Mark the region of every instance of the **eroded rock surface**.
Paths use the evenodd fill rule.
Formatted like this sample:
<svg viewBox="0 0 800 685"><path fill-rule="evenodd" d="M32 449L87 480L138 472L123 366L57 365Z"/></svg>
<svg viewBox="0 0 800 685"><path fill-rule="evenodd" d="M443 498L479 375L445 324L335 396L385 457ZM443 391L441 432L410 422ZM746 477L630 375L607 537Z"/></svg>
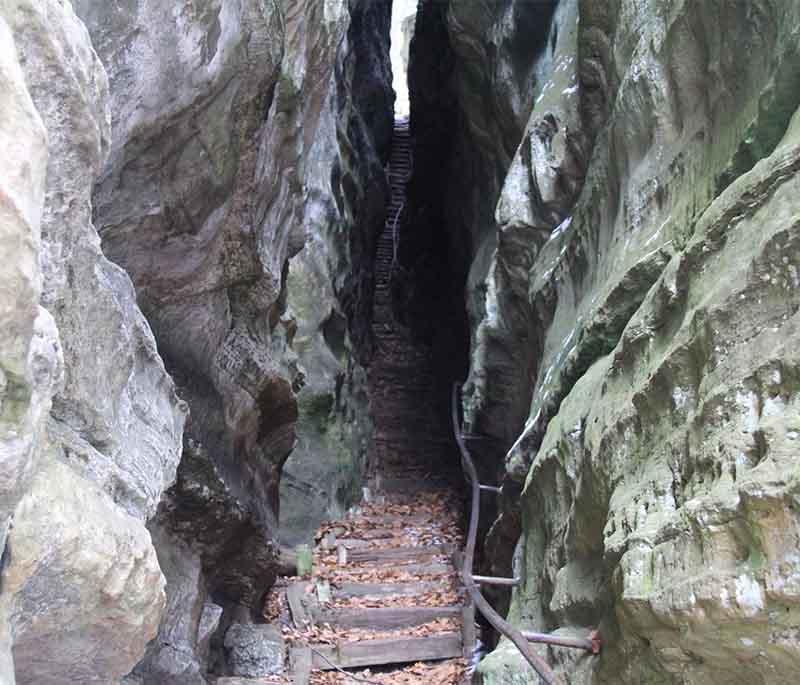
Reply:
<svg viewBox="0 0 800 685"><path fill-rule="evenodd" d="M11 639L19 682L115 682L131 670L159 631L129 682L204 682L215 633L236 618L252 620L276 569L280 472L298 437L297 394L306 383L313 389L299 429L311 437L299 461L328 464L311 478L313 488L330 487L332 473L342 480L317 515L348 505L358 488L368 424L358 425L356 411L365 407L361 366L370 355L371 255L382 218L387 184L382 170L391 132L388 45L389 2L195 2L177 6L140 2L121 5L79 0L72 5L54 0L23 0L3 4L0 13L0 148L6 158L0 188L2 270L0 376L2 471L0 498L4 566L0 665L5 682L12 682ZM298 326L290 307L305 294L287 290L288 261L294 256L319 274L325 297L300 323L314 353L297 355L291 348ZM179 400L159 352L192 409L185 435L186 404ZM329 413L313 416L319 396Z"/></svg>
<svg viewBox="0 0 800 685"><path fill-rule="evenodd" d="M348 505L358 493L368 425L359 423L356 412L365 408L361 365L370 357L369 312L375 235L382 222L386 183L382 169L391 131L388 49L389 2L279 2L204 0L177 7L140 2L122 8L88 0L75 3L110 77L112 131L110 156L94 192L95 216L105 252L132 276L142 308L152 326L165 362L191 409L177 481L163 499L151 527L160 544L185 548L200 564L197 594L183 592L185 573L167 574L170 615L136 673L145 682L157 682L164 663L187 674L203 668L204 656L198 653L182 666L168 635L180 632L181 655L198 649L196 607L206 598L225 608L223 628L243 612L257 621L264 592L275 576L281 498L288 500L285 542L296 542L323 517ZM283 494L278 489L284 463L294 449ZM180 626L181 614L193 616L190 630ZM185 605L173 607L172 589ZM223 647L216 635L211 650ZM293 483L307 495L298 499Z"/></svg>
<svg viewBox="0 0 800 685"><path fill-rule="evenodd" d="M0 155L7 162L0 177L0 326L0 545L5 553L7 537L14 509L28 488L38 459L45 421L51 405L52 394L60 373L60 351L57 331L49 313L38 305L42 286L38 255L41 246L40 223L45 184L47 156L46 131L27 89L9 23L10 17L4 11L0 16ZM0 618L0 680L11 683L14 679L10 628L4 611Z"/></svg>
<svg viewBox="0 0 800 685"><path fill-rule="evenodd" d="M556 649L549 657L574 682L790 683L800 658L792 637L797 629L795 582L798 571L795 467L798 381L796 371L797 199L798 11L788 4L768 1L734 7L715 3L564 2L424 5L448 33L451 60L434 103L457 120L444 148L452 174L439 194L453 252L465 254L472 335L470 376L464 390L468 429L491 437L507 456L498 464L505 473L507 495L486 543L495 575L520 574L526 581L513 595L510 618L520 626L582 635L599 624L607 640L601 658ZM504 642L478 669L483 683L531 682L516 651ZM528 17L540 39L523 47L512 38ZM434 52L420 43L436 31L418 26L411 62ZM498 552L519 538L515 558ZM432 97L421 91L422 119Z"/></svg>
<svg viewBox="0 0 800 685"><path fill-rule="evenodd" d="M155 636L164 603L164 580L148 533L142 522L127 514L96 486L80 477L67 465L54 461L46 468L42 468L17 509L9 541L10 562L4 573L3 592L11 601L10 618L14 636L14 658L18 683L96 682L100 678L110 683L125 675L140 658L148 641Z"/></svg>
<svg viewBox="0 0 800 685"><path fill-rule="evenodd" d="M109 150L108 80L84 27L68 3L28 0L4 4L1 10L4 101L0 138L4 146L2 210L4 262L2 371L3 443L3 614L10 622L17 683L116 681L137 662L156 630L164 603L164 583L144 521L155 512L163 490L174 480L186 411L157 353L152 333L137 305L129 276L103 256L91 218L91 188ZM7 540L8 514L18 501ZM15 681L12 673L4 673L6 683Z"/></svg>
<svg viewBox="0 0 800 685"><path fill-rule="evenodd" d="M234 623L227 630L225 636L225 648L228 665L232 675L252 678L257 677L284 674L285 647L283 637L279 628L272 625L245 625Z"/></svg>

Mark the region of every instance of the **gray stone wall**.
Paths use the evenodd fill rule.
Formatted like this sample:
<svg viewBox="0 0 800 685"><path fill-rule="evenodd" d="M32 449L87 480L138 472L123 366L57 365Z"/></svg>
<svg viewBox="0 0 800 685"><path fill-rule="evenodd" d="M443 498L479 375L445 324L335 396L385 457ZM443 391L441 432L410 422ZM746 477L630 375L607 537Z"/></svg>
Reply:
<svg viewBox="0 0 800 685"><path fill-rule="evenodd" d="M280 469L299 440L322 430L297 409L303 386L337 400L324 422L338 427L339 439L317 443L304 459L345 465L345 488L324 506L344 507L357 489L367 424L359 425L361 365L370 355L371 250L381 225L386 184L381 171L392 128L387 49L389 2L209 1L170 3L16 0L0 4L2 111L0 115L2 241L0 420L3 570L1 635L3 682L48 682L117 682L147 654L127 682L203 682L210 658L219 672L226 669L221 633L231 621L257 618L263 594L276 572ZM322 316L291 310L302 294L288 289L289 260L294 257L320 272L326 295ZM329 370L291 349L298 324L318 351L336 360ZM330 319L344 322L334 342L324 335Z"/></svg>
<svg viewBox="0 0 800 685"><path fill-rule="evenodd" d="M443 213L454 251L462 250L469 268L465 296L471 318L471 361L465 405L469 429L495 438L508 494L485 542L491 575L519 574L525 581L513 594L510 616L519 626L583 633L599 624L608 642L599 659L555 649L549 656L575 682L790 682L799 657L791 638L796 625L795 470L797 403L795 303L798 225L796 196L798 69L800 17L793 5L779 2L729 3L590 2L564 0L557 3L450 3L442 13L455 63L441 85L453 119ZM530 682L515 651L504 643L479 668L484 683ZM418 31L412 59L425 54ZM527 46L515 39L527 27Z"/></svg>

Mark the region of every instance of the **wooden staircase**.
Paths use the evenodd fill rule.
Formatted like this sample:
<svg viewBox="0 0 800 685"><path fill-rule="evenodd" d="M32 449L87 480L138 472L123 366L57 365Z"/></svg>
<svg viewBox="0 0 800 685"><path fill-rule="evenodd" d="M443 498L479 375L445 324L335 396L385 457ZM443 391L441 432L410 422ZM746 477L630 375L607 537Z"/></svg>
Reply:
<svg viewBox="0 0 800 685"><path fill-rule="evenodd" d="M388 174L392 190L384 229L377 244L373 331L377 349L368 370L371 413L376 428L370 456L368 496L361 506L340 521L327 523L318 531L312 576L284 580L277 608L290 649L290 675L296 685L365 682L390 684L466 682L467 661L475 645L474 612L454 563L464 545L460 499L449 481L438 476L447 450L454 450L449 425L440 423L435 410L435 377L430 349L416 341L394 317L391 288L397 287L399 243L404 224L405 190L412 171L411 143L408 119L398 119L395 124Z"/></svg>
<svg viewBox="0 0 800 685"><path fill-rule="evenodd" d="M344 674L369 668L369 681L383 683L424 682L438 672L441 681L456 684L464 681L468 657L474 646L474 616L453 561L463 543L458 503L448 491L430 491L415 495L391 494L377 495L377 502L366 504L341 521L328 523L318 532L312 577L291 580L283 591L287 617L293 627L284 634L291 643L290 660L293 682L297 685L315 683L350 682ZM335 671L339 678L321 680L319 673ZM413 669L419 680L408 678L409 669Z"/></svg>
<svg viewBox="0 0 800 685"><path fill-rule="evenodd" d="M398 322L393 306L393 288L400 287L398 280L400 270L397 255L406 221L406 187L413 168L411 140L408 119L396 119L388 171L391 193L384 229L378 241L375 265L376 276L372 327L376 350L368 370L371 411L376 430L371 451L371 476L383 476L385 482L379 489L405 492L409 483L397 483L395 488L389 481L393 478L409 479L417 485L431 474L439 471L447 450L454 449L449 427L435 407L435 378L431 349L414 339L409 331Z"/></svg>

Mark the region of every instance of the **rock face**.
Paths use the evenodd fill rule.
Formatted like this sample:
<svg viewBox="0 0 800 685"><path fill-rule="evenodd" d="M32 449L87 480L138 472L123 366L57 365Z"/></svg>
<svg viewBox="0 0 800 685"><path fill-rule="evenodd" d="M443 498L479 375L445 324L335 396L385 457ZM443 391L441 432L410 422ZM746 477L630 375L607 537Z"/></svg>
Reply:
<svg viewBox="0 0 800 685"><path fill-rule="evenodd" d="M280 543L291 546L310 542L309 537L321 521L341 516L348 505L359 499L361 479L366 461L366 450L371 429L367 411L366 382L363 369L353 357L355 351L347 336L347 324L333 290L330 270L330 251L323 233L309 237L304 250L290 261L287 283L287 311L297 324L292 346L306 381L298 393L298 441L295 449L284 465L281 478Z"/></svg>
<svg viewBox="0 0 800 685"><path fill-rule="evenodd" d="M20 0L0 7L3 110L0 120L0 140L5 154L2 178L2 298L1 447L4 564L0 605L11 632L17 683L114 681L131 669L156 631L164 603L164 583L144 521L155 512L163 490L174 480L186 411L157 353L152 333L139 308L128 276L103 256L91 219L91 188L109 149L107 78L85 29L68 4L46 0ZM10 661L4 654L3 682L15 682Z"/></svg>
<svg viewBox="0 0 800 685"><path fill-rule="evenodd" d="M51 315L39 305L42 285L38 254L41 248L40 225L45 185L47 154L46 130L27 89L9 22L11 18L5 11L0 14L0 153L6 161L0 179L0 335L0 545L5 553L13 511L28 488L39 457L45 421L51 405L52 394L60 373L61 354L58 337ZM4 610L0 616L0 681L14 683L10 627Z"/></svg>
<svg viewBox="0 0 800 685"><path fill-rule="evenodd" d="M599 624L607 641L599 659L555 649L550 660L574 682L790 683L800 660L797 644L797 484L794 463L798 437L797 321L798 249L797 199L800 12L788 3L766 1L733 7L722 3L590 2L566 0L555 3L424 3L423 11L435 24L417 28L411 66L443 51L427 39L446 34L449 57L439 65L436 99L412 87L412 111L420 145L433 144L425 121L432 105L449 116L451 133L437 143L450 173L437 195L421 196L444 221L453 256L468 266L467 299L471 320L471 371L464 390L468 429L492 437L505 457L497 464L515 497L507 496L485 544L496 551L519 539L515 555L491 554L494 576L516 571L525 581L512 597L510 618L520 626L582 634ZM484 683L534 682L513 648L503 643L478 669Z"/></svg>
<svg viewBox="0 0 800 685"><path fill-rule="evenodd" d="M382 167L392 129L387 46L390 2L280 2L205 0L174 7L136 1L123 8L89 0L78 0L75 5L107 70L110 84L112 133L109 159L94 192L95 216L105 252L132 276L140 304L153 328L161 353L191 410L176 484L167 492L150 527L166 570L168 606L158 637L132 676L147 684L178 677L199 682L207 664L200 648L201 608L208 601L226 609L220 626L246 614L257 621L264 593L275 576L279 519L285 519L281 540L296 543L324 517L350 504L357 493L369 425L357 416L365 408L361 365L370 355L369 321L372 285L371 256L382 219L386 184ZM220 639L212 640L214 670L227 672ZM282 491L278 485L285 462L295 447ZM280 499L286 499L287 514L280 514Z"/></svg>
<svg viewBox="0 0 800 685"><path fill-rule="evenodd" d="M290 321L292 346L304 379L298 394L297 446L285 465L281 487L281 540L286 544L301 543L322 519L335 517L360 497L360 485L371 428L367 416L366 376L363 367L373 354L370 323L373 294L375 245L383 223L388 187L383 168L388 156L392 124L388 43L391 3L381 0L350 3L349 14L334 14L322 24L318 6L292 13L292 39L287 45L287 68L295 75L302 74L298 55L308 54L304 76L292 96L288 119L293 135L304 143L297 148L298 166L306 192L299 201L306 240L304 248L289 261L286 288L286 319ZM305 94L318 82L325 85L312 98Z"/></svg>
<svg viewBox="0 0 800 685"><path fill-rule="evenodd" d="M373 246L382 223L387 186L383 169L392 130L388 50L390 0L340 2L199 0L176 7L146 2L118 4L78 0L73 5L56 0L14 0L0 5L0 149L6 156L0 180L0 543L3 553L3 592L0 601L0 677L6 682L34 683L97 682L204 682L210 664L221 674L229 669L221 637L232 621L258 620L263 595L276 571L280 473L298 439L297 470L314 466L309 482L317 511L295 525L314 529L319 518L348 505L357 493L369 425L358 417L366 405L361 364L369 360ZM317 274L322 298L304 309L305 272ZM299 329L308 344L296 352L291 347ZM177 396L166 364L192 412Z"/></svg>
<svg viewBox="0 0 800 685"><path fill-rule="evenodd" d="M17 508L13 531L9 538L10 563L4 573L3 592L12 597L11 622L14 635L14 658L18 683L63 683L65 678L74 682L113 681L125 674L143 653L147 642L155 635L164 605L164 581L149 535L142 522L125 513L103 491L77 476L70 467L57 461L37 474L30 491Z"/></svg>

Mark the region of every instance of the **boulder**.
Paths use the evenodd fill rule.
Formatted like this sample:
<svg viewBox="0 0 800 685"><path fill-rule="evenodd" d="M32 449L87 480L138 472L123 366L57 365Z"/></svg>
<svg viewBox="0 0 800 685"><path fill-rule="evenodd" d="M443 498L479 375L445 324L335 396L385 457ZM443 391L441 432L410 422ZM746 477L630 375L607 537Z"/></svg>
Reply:
<svg viewBox="0 0 800 685"><path fill-rule="evenodd" d="M250 678L272 675L282 675L284 671L284 663L286 655L284 640L278 627L271 625L247 625L234 623L228 629L225 635L224 644L228 667L232 675Z"/></svg>
<svg viewBox="0 0 800 685"><path fill-rule="evenodd" d="M139 520L120 509L107 494L53 457L48 455L18 508L7 545L9 561L4 571L2 603L8 614L14 638L13 650L18 684L57 685L68 679L73 682L113 682L125 675L144 653L146 643L155 637L165 602L164 582L148 532Z"/></svg>

